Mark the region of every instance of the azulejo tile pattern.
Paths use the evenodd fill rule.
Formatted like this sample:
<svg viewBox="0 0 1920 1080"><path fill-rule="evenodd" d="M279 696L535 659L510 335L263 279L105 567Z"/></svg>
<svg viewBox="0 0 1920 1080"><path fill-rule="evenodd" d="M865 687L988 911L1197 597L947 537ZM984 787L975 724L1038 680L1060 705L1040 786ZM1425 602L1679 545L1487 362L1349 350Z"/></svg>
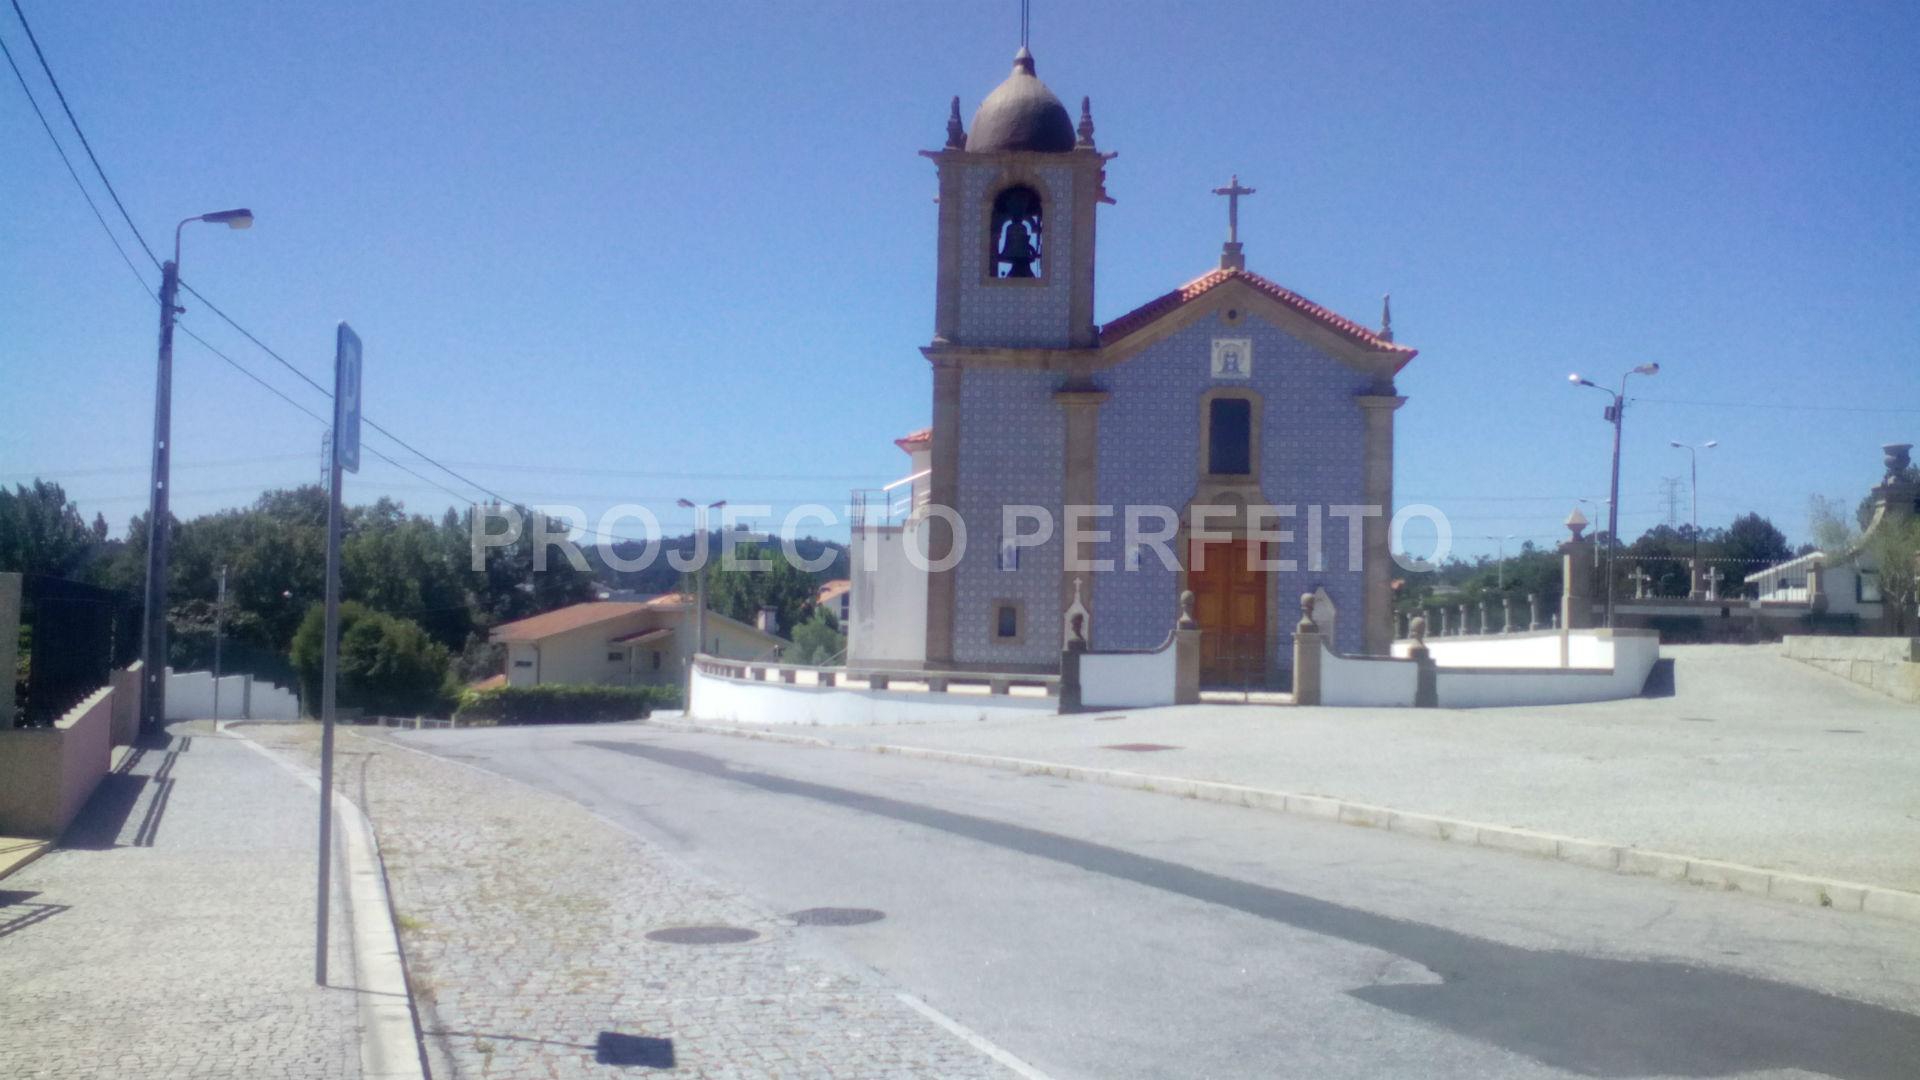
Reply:
<svg viewBox="0 0 1920 1080"><path fill-rule="evenodd" d="M1005 506L1038 505L1057 515L1064 496L1065 413L1050 397L1060 381L1056 373L1015 370L970 369L962 373L957 508L968 530L965 553L956 570L953 638L956 661L1001 664L1048 664L1057 662L1062 640L1058 617L1063 548L1057 527L1046 544L1021 549L1017 569L1001 570L998 559ZM1020 601L1026 622L1020 645L993 641L993 602L1005 599ZM1022 523L1023 533L1035 527Z"/></svg>
<svg viewBox="0 0 1920 1080"><path fill-rule="evenodd" d="M1042 243L1044 266L1042 283L1002 283L986 280L988 201L995 195L1002 169L996 164L955 165L964 170L961 184L965 225L960 234L958 331L961 344L1027 347L1064 347L1069 344L1071 279L1073 169L1062 166L1035 167L1045 208Z"/></svg>
<svg viewBox="0 0 1920 1080"><path fill-rule="evenodd" d="M1214 386L1248 386L1262 395L1261 489L1270 505L1297 507L1297 517L1270 525L1293 534L1274 555L1295 560L1297 569L1273 573L1269 601L1279 613L1278 663L1288 667L1299 594L1324 586L1340 617L1335 621L1339 649L1358 652L1362 646L1362 574L1349 568L1347 520L1321 518L1323 569L1307 566L1308 508L1363 502L1365 417L1354 397L1369 390L1371 378L1254 315L1230 327L1214 317L1200 320L1101 375L1098 382L1113 395L1100 413L1097 490L1101 505L1165 505L1181 512L1195 495L1200 464L1200 401ZM1096 547L1095 558L1114 560L1115 571L1092 576L1094 643L1097 648L1148 648L1164 641L1177 608L1177 576L1152 551L1143 554L1138 571L1127 571L1123 518L1116 509L1114 537ZM1253 339L1252 378L1218 382L1211 375L1212 340L1218 336Z"/></svg>

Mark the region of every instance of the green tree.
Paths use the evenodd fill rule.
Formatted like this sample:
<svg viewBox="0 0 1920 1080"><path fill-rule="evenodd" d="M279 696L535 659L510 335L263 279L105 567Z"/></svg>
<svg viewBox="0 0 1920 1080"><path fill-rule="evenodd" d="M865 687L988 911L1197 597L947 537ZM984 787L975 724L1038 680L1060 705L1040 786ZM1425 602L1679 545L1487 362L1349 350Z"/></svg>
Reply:
<svg viewBox="0 0 1920 1080"><path fill-rule="evenodd" d="M835 661L845 650L846 638L840 631L835 617L829 612L816 608L811 617L797 626L792 633L793 645L786 658L790 663L824 665Z"/></svg>
<svg viewBox="0 0 1920 1080"><path fill-rule="evenodd" d="M768 564L765 568L750 570L742 566L726 567L717 550L712 553L708 574L708 603L710 609L751 625L762 607L775 608L780 634L788 637L804 622L812 610L818 587L813 576L787 560L777 544L743 543L738 548L735 562L746 563L765 560Z"/></svg>
<svg viewBox="0 0 1920 1080"><path fill-rule="evenodd" d="M0 486L0 570L56 577L69 577L81 568L102 539L89 527L58 483L35 479L30 486L17 484L11 492Z"/></svg>
<svg viewBox="0 0 1920 1080"><path fill-rule="evenodd" d="M449 661L448 649L431 639L417 622L374 612L359 602L347 601L340 604L337 702L341 707L360 708L381 715L414 715L445 710L448 706L445 687ZM308 712L319 711L324 657L324 605L311 607L294 637L292 653Z"/></svg>

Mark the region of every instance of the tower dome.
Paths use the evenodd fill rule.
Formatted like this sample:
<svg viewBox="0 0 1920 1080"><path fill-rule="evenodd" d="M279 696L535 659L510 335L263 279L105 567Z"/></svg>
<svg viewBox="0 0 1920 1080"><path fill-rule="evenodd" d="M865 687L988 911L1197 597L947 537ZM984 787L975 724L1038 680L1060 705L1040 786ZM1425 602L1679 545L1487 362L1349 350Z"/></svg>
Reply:
<svg viewBox="0 0 1920 1080"><path fill-rule="evenodd" d="M1036 77L1033 56L1023 45L1016 55L1012 72L981 104L974 116L966 141L967 152L1028 152L1065 153L1075 149L1076 133L1071 116L1057 97Z"/></svg>

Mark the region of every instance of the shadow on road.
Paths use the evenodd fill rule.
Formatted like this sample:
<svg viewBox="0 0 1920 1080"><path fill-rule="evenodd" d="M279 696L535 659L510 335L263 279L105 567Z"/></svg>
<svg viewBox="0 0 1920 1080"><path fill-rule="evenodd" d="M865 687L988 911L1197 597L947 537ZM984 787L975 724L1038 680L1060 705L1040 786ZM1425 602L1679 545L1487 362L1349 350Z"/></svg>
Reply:
<svg viewBox="0 0 1920 1080"><path fill-rule="evenodd" d="M1709 1077L1763 1070L1800 1069L1852 1080L1912 1080L1920 1053L1920 1017L1740 973L1670 962L1600 959L1567 952L1529 950L1421 923L1388 917L1045 831L880 796L739 768L708 754L632 743L583 740L578 743L768 791L871 813L1137 883L1384 951L1424 965L1444 979L1441 984L1370 986L1352 992L1364 1001L1537 1060L1552 1067L1604 1077L1678 1076Z"/></svg>

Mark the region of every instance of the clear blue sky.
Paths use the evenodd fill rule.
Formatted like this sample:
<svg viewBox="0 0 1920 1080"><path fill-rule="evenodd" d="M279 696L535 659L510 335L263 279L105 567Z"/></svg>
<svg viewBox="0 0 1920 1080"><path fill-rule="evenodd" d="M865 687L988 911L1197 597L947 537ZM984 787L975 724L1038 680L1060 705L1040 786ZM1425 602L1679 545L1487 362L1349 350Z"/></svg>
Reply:
<svg viewBox="0 0 1920 1080"><path fill-rule="evenodd" d="M928 421L935 173L914 151L940 145L949 96L970 113L1005 74L1017 42L1017 4L134 4L22 0L69 99L130 211L156 246L182 216L241 204L258 213L252 232L190 226L184 275L267 342L325 382L335 320L350 319L367 343L367 414L507 496L588 506L642 500L674 525L673 497L833 504L904 471L891 439ZM1599 395L1567 384L1571 369L1605 382L1649 359L1664 365L1628 415L1622 532L1631 536L1666 517L1660 478L1686 474L1668 438L1722 443L1700 459L1703 525L1755 508L1800 540L1810 493L1855 499L1878 478L1878 444L1920 440L1919 8L1909 4L1120 4L1041 1L1031 32L1041 77L1068 103L1090 94L1117 205L1101 210L1098 317L1107 320L1211 268L1225 227L1223 202L1207 193L1234 172L1258 190L1241 215L1250 268L1365 322L1391 290L1399 339L1422 350L1402 376L1397 455L1399 500L1440 504L1463 535L1553 538L1575 496L1604 497L1609 436ZM78 196L8 71L0 75L0 483L50 476L120 529L144 504L156 315ZM176 513L191 516L318 476L320 427L183 338L176 379ZM186 324L318 412L322 401L188 298ZM375 460L347 488L355 502L386 492L435 514L453 499ZM10 8L0 30L63 137L69 135Z"/></svg>

